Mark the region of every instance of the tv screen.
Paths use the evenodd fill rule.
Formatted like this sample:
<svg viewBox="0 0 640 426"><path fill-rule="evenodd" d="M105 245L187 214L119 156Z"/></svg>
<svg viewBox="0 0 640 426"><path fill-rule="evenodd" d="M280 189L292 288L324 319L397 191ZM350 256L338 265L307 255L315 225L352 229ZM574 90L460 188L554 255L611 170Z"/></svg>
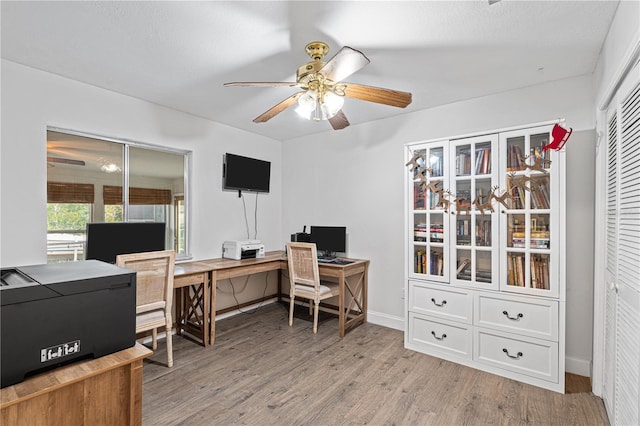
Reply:
<svg viewBox="0 0 640 426"><path fill-rule="evenodd" d="M320 226L311 226L311 232L310 241L315 243L318 250L324 252L326 255L331 256L338 252L342 253L346 252L346 227Z"/></svg>
<svg viewBox="0 0 640 426"><path fill-rule="evenodd" d="M223 175L223 188L227 190L233 190L259 192L263 192L268 193L270 188L270 162L262 160L226 153L224 158Z"/></svg>
<svg viewBox="0 0 640 426"><path fill-rule="evenodd" d="M86 236L85 259L95 259L110 263L115 263L117 255L123 254L165 250L165 223L159 222L128 222L124 223L86 223Z"/></svg>

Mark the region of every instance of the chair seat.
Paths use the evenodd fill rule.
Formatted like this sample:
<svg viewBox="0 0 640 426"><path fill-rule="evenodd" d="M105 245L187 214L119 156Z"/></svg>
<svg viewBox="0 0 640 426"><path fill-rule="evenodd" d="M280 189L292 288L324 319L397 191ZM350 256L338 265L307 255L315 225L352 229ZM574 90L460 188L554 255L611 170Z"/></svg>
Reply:
<svg viewBox="0 0 640 426"><path fill-rule="evenodd" d="M337 283L321 283L319 287L319 294L321 297L329 295L338 295L339 287ZM297 295L304 297L308 294L313 299L315 292L314 287L298 284L294 285L294 290Z"/></svg>
<svg viewBox="0 0 640 426"><path fill-rule="evenodd" d="M142 313L136 315L136 332L144 331L165 326L166 320L165 315L165 311L160 309Z"/></svg>

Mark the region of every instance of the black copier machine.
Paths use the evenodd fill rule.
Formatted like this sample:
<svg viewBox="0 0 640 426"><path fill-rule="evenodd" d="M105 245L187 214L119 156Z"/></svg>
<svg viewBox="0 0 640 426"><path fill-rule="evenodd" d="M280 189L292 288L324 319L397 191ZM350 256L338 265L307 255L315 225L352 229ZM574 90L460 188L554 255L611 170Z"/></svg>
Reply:
<svg viewBox="0 0 640 426"><path fill-rule="evenodd" d="M135 303L136 299L135 272L96 260L29 266L1 269L0 294L0 368L1 372L0 387L5 387L22 381L26 375L42 371L83 358L97 358L135 345Z"/></svg>

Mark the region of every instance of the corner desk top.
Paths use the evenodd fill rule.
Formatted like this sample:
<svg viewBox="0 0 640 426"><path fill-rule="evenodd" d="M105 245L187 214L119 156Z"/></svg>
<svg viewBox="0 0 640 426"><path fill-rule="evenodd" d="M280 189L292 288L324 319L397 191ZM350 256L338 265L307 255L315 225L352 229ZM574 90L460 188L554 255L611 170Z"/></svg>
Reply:
<svg viewBox="0 0 640 426"><path fill-rule="evenodd" d="M178 276L212 271L224 274L224 273L237 268L248 269L253 271L244 274L277 269L288 269L287 256L283 250L266 252L264 257L238 260L223 258L218 258L180 263L176 263L175 268L174 275ZM338 271L356 268L366 268L370 260L360 259L344 258L353 262L348 264L341 264L323 263L319 265L324 271L334 270Z"/></svg>

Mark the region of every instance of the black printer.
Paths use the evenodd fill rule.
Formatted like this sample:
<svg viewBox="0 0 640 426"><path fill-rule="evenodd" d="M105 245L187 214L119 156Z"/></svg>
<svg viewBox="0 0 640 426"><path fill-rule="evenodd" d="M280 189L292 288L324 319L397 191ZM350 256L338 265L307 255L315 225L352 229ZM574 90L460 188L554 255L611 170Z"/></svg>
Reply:
<svg viewBox="0 0 640 426"><path fill-rule="evenodd" d="M84 358L97 358L135 345L136 272L96 260L6 268L1 268L0 295L0 387L5 387L23 381L25 376Z"/></svg>

